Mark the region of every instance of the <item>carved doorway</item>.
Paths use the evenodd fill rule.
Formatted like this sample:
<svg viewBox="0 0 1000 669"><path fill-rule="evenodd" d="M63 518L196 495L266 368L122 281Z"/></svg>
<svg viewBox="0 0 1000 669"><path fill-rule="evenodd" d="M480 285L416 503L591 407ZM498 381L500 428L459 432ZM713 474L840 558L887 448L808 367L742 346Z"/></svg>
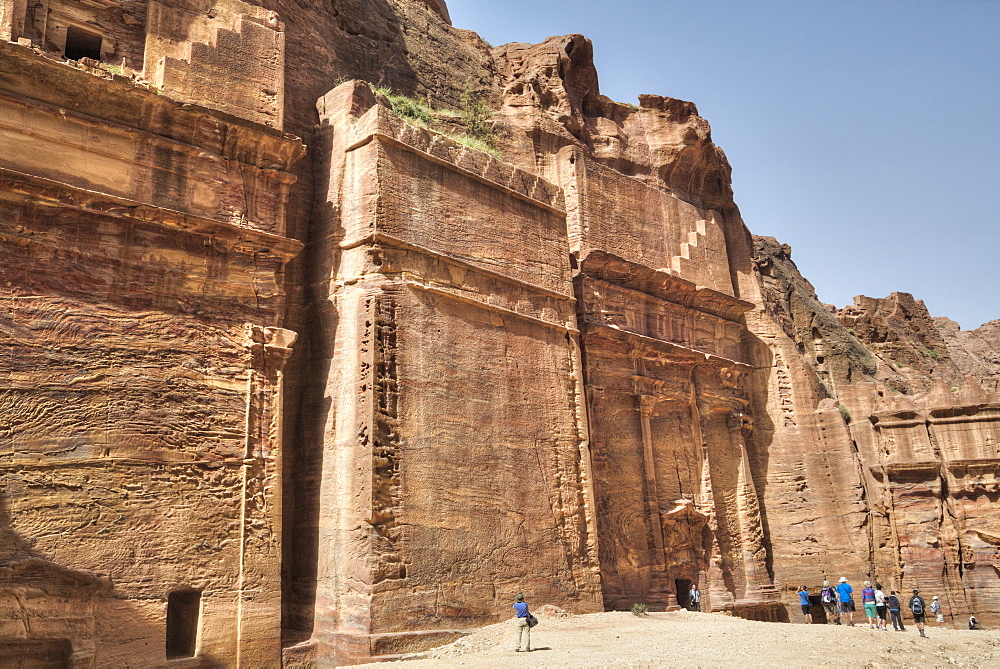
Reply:
<svg viewBox="0 0 1000 669"><path fill-rule="evenodd" d="M690 602L689 597L690 590L692 585L692 581L688 579L675 579L675 591L678 604L681 608L689 609Z"/></svg>

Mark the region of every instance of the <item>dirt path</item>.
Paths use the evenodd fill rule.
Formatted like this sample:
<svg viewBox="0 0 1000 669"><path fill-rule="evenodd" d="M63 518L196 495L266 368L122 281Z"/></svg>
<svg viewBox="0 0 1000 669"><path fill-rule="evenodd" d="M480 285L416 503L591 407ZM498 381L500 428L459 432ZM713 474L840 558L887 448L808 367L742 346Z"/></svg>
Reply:
<svg viewBox="0 0 1000 669"><path fill-rule="evenodd" d="M1000 667L1000 631L973 631L928 627L927 638L920 638L914 625L908 625L906 632L884 632L857 627L752 622L723 615L683 612L653 613L642 619L623 611L565 617L538 615L540 623L532 632L532 653L514 652L514 625L512 621L485 627L462 639L413 659L367 666L385 667L402 664L402 669L445 666L482 667L713 667L836 666L867 667Z"/></svg>

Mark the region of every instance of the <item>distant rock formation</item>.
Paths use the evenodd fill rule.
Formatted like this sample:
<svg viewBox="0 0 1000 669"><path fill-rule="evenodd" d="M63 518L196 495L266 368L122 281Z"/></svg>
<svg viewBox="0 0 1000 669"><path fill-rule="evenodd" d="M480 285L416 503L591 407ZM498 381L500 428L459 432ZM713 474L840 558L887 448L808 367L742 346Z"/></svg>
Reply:
<svg viewBox="0 0 1000 669"><path fill-rule="evenodd" d="M862 574L898 590L915 588L940 596L946 619L960 623L966 614L990 615L1000 586L995 503L1000 469L1000 396L997 391L998 330L996 320L968 333L947 319L931 319L923 303L904 293L894 293L884 300L858 296L854 304L840 310L821 304L792 262L790 249L770 238L757 237L754 258L764 287L761 317L749 319L753 330L788 370L776 366L768 385L778 392L781 424L761 461L761 474L769 483L763 502L771 532L771 554L776 578L791 583L816 581L817 573L833 580L838 576Z"/></svg>
<svg viewBox="0 0 1000 669"><path fill-rule="evenodd" d="M339 0L333 3L143 0L116 8L0 0L0 407L0 666L29 654L48 666L159 666L183 657L215 666L305 667L399 657L508 617L514 595L569 612L686 606L690 585L701 587L701 609L777 622L797 610L796 586L846 576L940 595L950 621L972 612L989 623L1000 601L1000 492L1000 320L966 333L904 292L838 309L822 303L794 265L788 245L749 233L733 200L729 164L693 103L650 94L626 105L601 95L590 41L578 34L492 48L472 32L452 28L444 0Z"/></svg>

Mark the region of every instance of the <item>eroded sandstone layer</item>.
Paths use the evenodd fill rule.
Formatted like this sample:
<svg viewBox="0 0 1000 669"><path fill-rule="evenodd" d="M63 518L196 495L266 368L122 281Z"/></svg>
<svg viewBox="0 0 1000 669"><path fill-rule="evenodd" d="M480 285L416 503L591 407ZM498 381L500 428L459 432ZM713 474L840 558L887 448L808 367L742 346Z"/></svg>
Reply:
<svg viewBox="0 0 1000 669"><path fill-rule="evenodd" d="M763 500L771 522L772 557L776 578L783 570L790 582L807 582L820 572L832 577L859 572L908 591L914 587L940 596L948 620L960 625L970 613L995 619L1000 560L996 504L1000 466L1000 396L997 392L998 352L995 321L973 332L960 332L951 320L930 318L923 303L902 292L883 299L855 297L855 304L839 310L819 303L810 285L800 276L790 258L790 249L769 238L755 238L755 258L765 290L762 314L750 328L782 355L783 370L776 369L769 382L778 392L771 415L780 415L786 431L776 430L760 469L771 484ZM856 564L830 560L829 552L846 550ZM823 444L819 450L802 445Z"/></svg>
<svg viewBox="0 0 1000 669"><path fill-rule="evenodd" d="M692 582L702 589L702 609L768 620L786 620L796 586L842 575L939 593L952 620L972 611L988 622L1000 599L1000 517L995 510L1000 463L1000 342L996 322L966 333L902 292L838 310L820 303L779 242L750 236L732 199L729 164L692 103L647 94L630 106L601 96L590 42L580 35L495 47L450 24L443 0L341 0L331 3L143 0L117 3L0 0L0 333L0 665L37 657L37 666L328 666L420 650L507 617L514 593L574 611L685 606Z"/></svg>

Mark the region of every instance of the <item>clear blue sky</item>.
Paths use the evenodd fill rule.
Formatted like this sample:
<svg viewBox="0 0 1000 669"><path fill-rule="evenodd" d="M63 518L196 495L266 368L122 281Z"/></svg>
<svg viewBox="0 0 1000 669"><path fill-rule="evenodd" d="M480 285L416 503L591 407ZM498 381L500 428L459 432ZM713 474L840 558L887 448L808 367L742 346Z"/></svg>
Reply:
<svg viewBox="0 0 1000 669"><path fill-rule="evenodd" d="M454 26L474 30L491 43L540 42L550 35L581 33L593 40L602 93L621 101L634 102L638 93L653 93L694 101L732 163L735 197L751 232L774 236L793 247L793 258L824 301L844 307L858 293L881 298L893 291L908 292L925 301L933 316L949 316L968 330L1000 316L1000 34L1000 0L815 0L715 0L700 2L665 0L447 0Z"/></svg>

